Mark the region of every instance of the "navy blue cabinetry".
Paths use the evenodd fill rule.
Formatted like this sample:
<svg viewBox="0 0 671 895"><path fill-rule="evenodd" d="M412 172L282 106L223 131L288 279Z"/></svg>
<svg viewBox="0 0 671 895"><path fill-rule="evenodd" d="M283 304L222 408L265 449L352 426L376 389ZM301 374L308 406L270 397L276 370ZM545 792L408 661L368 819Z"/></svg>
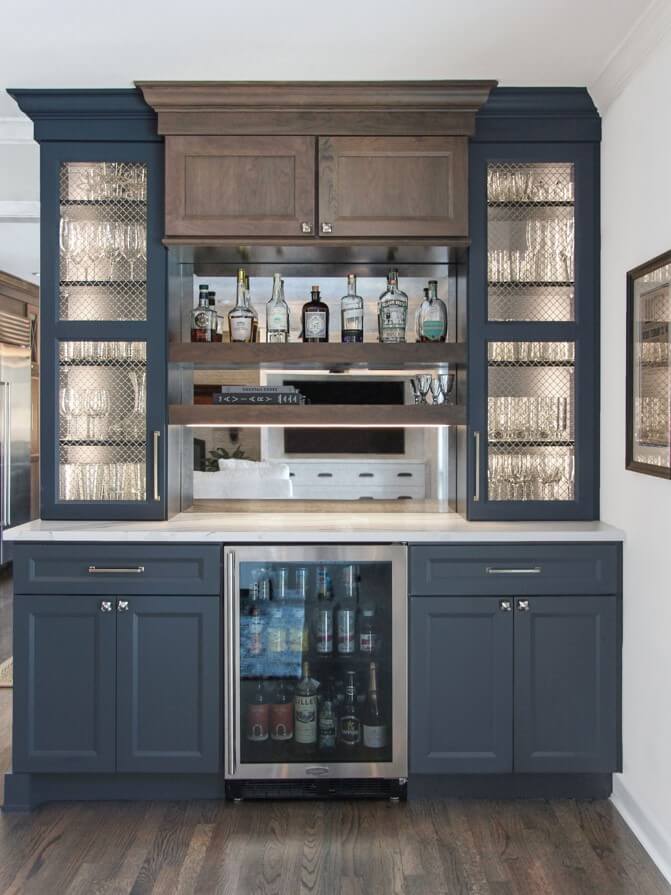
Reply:
<svg viewBox="0 0 671 895"><path fill-rule="evenodd" d="M41 515L44 519L158 519L166 517L166 251L163 245L163 144L155 132L155 117L136 91L13 91L18 104L35 121L35 134L41 148Z"/></svg>
<svg viewBox="0 0 671 895"><path fill-rule="evenodd" d="M469 519L598 519L599 219L599 156L600 120L587 92L578 90L496 90L478 114L476 133L470 147L470 229L468 325L469 333L469 418L467 502Z"/></svg>

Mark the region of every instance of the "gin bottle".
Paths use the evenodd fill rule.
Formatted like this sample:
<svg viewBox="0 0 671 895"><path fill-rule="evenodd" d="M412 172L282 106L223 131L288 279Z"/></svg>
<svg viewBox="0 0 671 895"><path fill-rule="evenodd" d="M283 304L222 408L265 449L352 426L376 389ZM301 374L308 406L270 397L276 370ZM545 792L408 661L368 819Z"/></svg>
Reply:
<svg viewBox="0 0 671 895"><path fill-rule="evenodd" d="M424 299L418 309L416 317L416 336L418 342L434 342L445 341L447 334L447 310L444 302L437 296L437 280L429 280L428 288L424 290Z"/></svg>
<svg viewBox="0 0 671 895"><path fill-rule="evenodd" d="M342 343L363 342L364 326L364 305L363 298L356 293L356 277L353 273L347 275L347 294L341 298L341 339Z"/></svg>
<svg viewBox="0 0 671 895"><path fill-rule="evenodd" d="M320 290L318 286L312 286L311 291L311 300L304 304L302 311L303 342L328 342L329 338L329 308L327 304L320 299Z"/></svg>
<svg viewBox="0 0 671 895"><path fill-rule="evenodd" d="M408 296L398 288L398 274L396 270L390 270L387 279L387 288L381 295L378 302L378 319L379 341L383 343L402 343L406 341L406 328L408 308Z"/></svg>
<svg viewBox="0 0 671 895"><path fill-rule="evenodd" d="M283 281L279 273L274 273L272 295L266 306L266 342L271 343L286 343L289 339L289 309L284 297L284 290Z"/></svg>
<svg viewBox="0 0 671 895"><path fill-rule="evenodd" d="M238 270L237 279L236 302L234 308L229 311L229 325L231 342L240 342L247 343L255 341L256 330L257 326L255 311L248 305L248 280L245 272L242 268Z"/></svg>

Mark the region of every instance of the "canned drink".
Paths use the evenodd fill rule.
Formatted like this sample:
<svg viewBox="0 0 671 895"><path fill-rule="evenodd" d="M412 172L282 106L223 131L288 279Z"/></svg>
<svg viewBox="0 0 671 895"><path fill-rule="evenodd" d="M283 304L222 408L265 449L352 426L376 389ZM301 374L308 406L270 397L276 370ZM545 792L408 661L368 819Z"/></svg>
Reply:
<svg viewBox="0 0 671 895"><path fill-rule="evenodd" d="M332 582L331 577L326 566L319 566L317 570L317 600L328 600L331 598L332 586Z"/></svg>
<svg viewBox="0 0 671 895"><path fill-rule="evenodd" d="M315 644L316 652L320 654L330 654L333 650L333 616L330 608L321 608L317 610L315 637L316 642Z"/></svg>
<svg viewBox="0 0 671 895"><path fill-rule="evenodd" d="M263 578L258 581L258 597L259 601L268 601L270 598L270 578Z"/></svg>
<svg viewBox="0 0 671 895"><path fill-rule="evenodd" d="M342 580L345 599L356 599L358 591L358 568L354 565L347 565L343 567L342 574Z"/></svg>
<svg viewBox="0 0 671 895"><path fill-rule="evenodd" d="M296 569L296 595L298 599L305 600L307 599L307 595L309 578L309 570L305 567L300 567Z"/></svg>
<svg viewBox="0 0 671 895"><path fill-rule="evenodd" d="M345 608L337 611L337 625L338 629L337 650L339 654L351 654L355 652L356 639L355 636L355 613L353 609Z"/></svg>
<svg viewBox="0 0 671 895"><path fill-rule="evenodd" d="M277 600L283 600L287 598L289 586L289 570L285 567L280 567L276 572L275 583L275 587L273 591L273 598Z"/></svg>

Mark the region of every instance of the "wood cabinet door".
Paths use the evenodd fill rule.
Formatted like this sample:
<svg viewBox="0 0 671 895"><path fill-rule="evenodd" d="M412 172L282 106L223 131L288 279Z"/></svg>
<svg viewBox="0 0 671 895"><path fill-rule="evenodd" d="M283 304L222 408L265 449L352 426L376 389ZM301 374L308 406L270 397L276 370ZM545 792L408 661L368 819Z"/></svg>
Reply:
<svg viewBox="0 0 671 895"><path fill-rule="evenodd" d="M308 237L314 234L315 190L315 138L307 136L169 136L166 140L166 237Z"/></svg>
<svg viewBox="0 0 671 895"><path fill-rule="evenodd" d="M17 595L14 602L14 637L13 746L12 765L15 772L68 773L113 772L115 767L115 667L116 620L111 599L88 596L44 595L36 596Z"/></svg>
<svg viewBox="0 0 671 895"><path fill-rule="evenodd" d="M618 768L618 729L617 714L618 670L617 597L595 596L516 598L515 603L515 771L522 772L564 773L611 772Z"/></svg>
<svg viewBox="0 0 671 895"><path fill-rule="evenodd" d="M410 601L410 772L415 774L504 773L512 771L513 746L512 709L513 687L513 625L512 600L487 597L412 597Z"/></svg>
<svg viewBox="0 0 671 895"><path fill-rule="evenodd" d="M325 237L443 237L466 236L468 232L467 191L467 139L463 137L325 137L319 139L319 235Z"/></svg>
<svg viewBox="0 0 671 895"><path fill-rule="evenodd" d="M220 598L215 596L130 596L117 602L117 768L118 772L171 773L216 773L220 768L221 695L220 642Z"/></svg>

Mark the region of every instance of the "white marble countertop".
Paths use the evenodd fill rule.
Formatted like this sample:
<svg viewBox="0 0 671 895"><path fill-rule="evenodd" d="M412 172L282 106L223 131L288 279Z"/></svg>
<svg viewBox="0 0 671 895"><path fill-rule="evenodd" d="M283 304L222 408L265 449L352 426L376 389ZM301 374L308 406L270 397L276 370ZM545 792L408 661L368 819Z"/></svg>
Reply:
<svg viewBox="0 0 671 895"><path fill-rule="evenodd" d="M184 513L162 522L141 521L137 522L55 521L36 520L7 530L2 535L8 541L173 542L274 543L305 542L435 542L621 541L625 539L622 531L602 522L469 522L459 515L450 513L364 513L349 514L345 513Z"/></svg>

